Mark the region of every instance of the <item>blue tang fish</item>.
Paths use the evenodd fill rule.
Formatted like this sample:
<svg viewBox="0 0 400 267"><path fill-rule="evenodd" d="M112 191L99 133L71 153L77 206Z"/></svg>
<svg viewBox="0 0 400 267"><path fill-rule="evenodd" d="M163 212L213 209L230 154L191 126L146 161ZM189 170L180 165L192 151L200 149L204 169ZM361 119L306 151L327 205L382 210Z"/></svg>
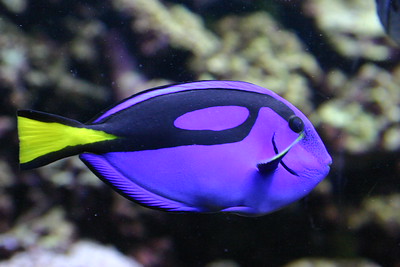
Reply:
<svg viewBox="0 0 400 267"><path fill-rule="evenodd" d="M85 124L55 115L29 110L18 110L18 127L20 143L20 169L35 168L65 157L79 154L80 158L98 177L125 197L147 207L173 212L227 212L250 216L262 215L281 208L307 195L329 172L331 159L324 145L310 121L294 106L273 92L253 84L236 81L197 81L154 88L132 96L101 113L91 121Z"/></svg>
<svg viewBox="0 0 400 267"><path fill-rule="evenodd" d="M400 45L400 0L376 0L377 13L382 24L385 30L390 37Z"/></svg>

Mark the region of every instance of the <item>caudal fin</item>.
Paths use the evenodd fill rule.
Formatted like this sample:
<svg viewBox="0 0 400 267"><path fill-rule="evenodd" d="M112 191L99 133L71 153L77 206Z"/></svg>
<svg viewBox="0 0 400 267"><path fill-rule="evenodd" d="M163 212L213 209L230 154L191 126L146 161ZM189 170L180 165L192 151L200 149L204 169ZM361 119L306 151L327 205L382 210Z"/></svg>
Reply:
<svg viewBox="0 0 400 267"><path fill-rule="evenodd" d="M116 139L116 136L101 131L85 128L85 125L73 120L46 113L29 110L21 110L17 112L18 118L18 132L20 144L20 152L19 156L21 169L29 169L39 167L45 165L62 158L83 152L82 149L84 145L102 141Z"/></svg>

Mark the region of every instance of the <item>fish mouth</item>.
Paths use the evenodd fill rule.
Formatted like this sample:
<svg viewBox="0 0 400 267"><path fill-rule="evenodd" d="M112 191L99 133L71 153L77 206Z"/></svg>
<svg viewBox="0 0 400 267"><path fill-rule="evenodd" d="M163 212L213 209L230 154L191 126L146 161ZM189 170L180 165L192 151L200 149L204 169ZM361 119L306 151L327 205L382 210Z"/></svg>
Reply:
<svg viewBox="0 0 400 267"><path fill-rule="evenodd" d="M283 161L283 158L280 162L280 163L287 171L293 175L300 177L299 176L294 170L293 170L286 165ZM275 140L275 133L272 138L272 142L274 151L278 156L279 152L276 145Z"/></svg>

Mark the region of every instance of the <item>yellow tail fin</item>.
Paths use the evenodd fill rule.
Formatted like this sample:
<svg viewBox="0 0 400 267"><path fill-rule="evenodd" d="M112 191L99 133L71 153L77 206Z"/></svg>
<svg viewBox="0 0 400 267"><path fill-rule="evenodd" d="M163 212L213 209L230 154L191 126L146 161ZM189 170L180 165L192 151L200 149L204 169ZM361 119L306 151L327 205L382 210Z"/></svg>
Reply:
<svg viewBox="0 0 400 267"><path fill-rule="evenodd" d="M45 113L25 110L18 111L18 132L20 143L20 153L19 158L22 169L38 167L44 165L61 158L73 154L74 150L72 148L97 142L116 139L117 137L102 131L85 128L86 126L76 121ZM62 153L63 150L69 150L69 153Z"/></svg>

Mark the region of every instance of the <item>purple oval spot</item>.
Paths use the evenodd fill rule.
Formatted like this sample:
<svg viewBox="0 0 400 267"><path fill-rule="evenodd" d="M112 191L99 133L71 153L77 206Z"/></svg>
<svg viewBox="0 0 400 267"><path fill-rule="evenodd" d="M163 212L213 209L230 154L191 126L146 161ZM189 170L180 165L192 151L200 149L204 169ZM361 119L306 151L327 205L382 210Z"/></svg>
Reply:
<svg viewBox="0 0 400 267"><path fill-rule="evenodd" d="M182 129L191 130L208 130L219 131L228 129L236 127L242 124L249 116L249 112L247 108L239 106L216 106L193 111L188 113L184 114L176 119L174 123L175 127Z"/></svg>

